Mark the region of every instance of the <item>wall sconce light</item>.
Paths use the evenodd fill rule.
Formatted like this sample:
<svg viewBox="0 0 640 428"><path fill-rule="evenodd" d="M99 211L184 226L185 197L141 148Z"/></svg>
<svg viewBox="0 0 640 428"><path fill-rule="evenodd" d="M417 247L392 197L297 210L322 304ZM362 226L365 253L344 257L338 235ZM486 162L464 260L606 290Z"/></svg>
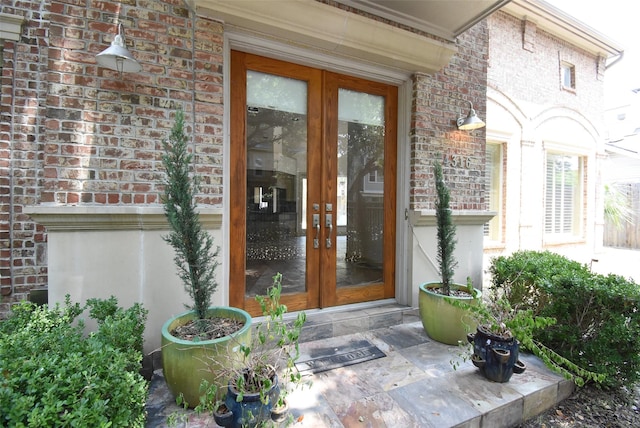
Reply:
<svg viewBox="0 0 640 428"><path fill-rule="evenodd" d="M472 130L484 127L485 123L477 116L475 111L471 102L469 101L470 105L470 109L468 114L465 119L465 116L461 116L457 119L457 123L458 129L463 130Z"/></svg>
<svg viewBox="0 0 640 428"><path fill-rule="evenodd" d="M114 38L109 47L96 55L96 62L103 67L118 71L120 75L124 72L139 72L142 67L132 55L125 47L125 42L122 23L118 23L118 33Z"/></svg>

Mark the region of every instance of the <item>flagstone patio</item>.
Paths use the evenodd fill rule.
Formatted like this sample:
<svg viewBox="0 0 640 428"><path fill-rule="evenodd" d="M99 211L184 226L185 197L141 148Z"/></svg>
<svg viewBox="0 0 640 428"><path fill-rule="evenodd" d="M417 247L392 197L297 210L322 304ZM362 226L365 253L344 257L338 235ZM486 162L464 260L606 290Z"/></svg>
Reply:
<svg viewBox="0 0 640 428"><path fill-rule="evenodd" d="M339 349L350 343L368 341L384 353L384 357L308 375L306 379L312 382L312 386L297 390L287 396L295 427L499 427L512 427L552 407L572 393L574 385L546 368L537 358L531 355L521 355L521 359L527 364L527 370L521 374L514 374L508 383L500 384L487 381L470 362L461 360L461 348L441 344L429 339L424 330L415 310L392 304L381 307L356 309L348 311L310 313L303 337L301 360L308 360L331 349ZM167 417L172 414L183 416L177 427L217 427L211 415L195 415L178 407L166 386L161 370L155 370L150 388L147 427L167 427ZM459 367L455 371L450 361L459 361Z"/></svg>

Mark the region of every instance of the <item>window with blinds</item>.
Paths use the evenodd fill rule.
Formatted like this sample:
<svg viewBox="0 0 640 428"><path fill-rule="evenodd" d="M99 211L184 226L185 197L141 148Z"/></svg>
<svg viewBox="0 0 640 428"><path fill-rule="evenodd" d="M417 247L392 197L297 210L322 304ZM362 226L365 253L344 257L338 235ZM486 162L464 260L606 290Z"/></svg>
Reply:
<svg viewBox="0 0 640 428"><path fill-rule="evenodd" d="M502 178L503 148L502 144L487 142L486 147L485 186L485 194L488 210L497 212L497 215L490 221L484 225L484 234L485 238L491 241L502 242L502 215L503 211L502 206Z"/></svg>
<svg viewBox="0 0 640 428"><path fill-rule="evenodd" d="M546 165L545 212L545 233L550 234L576 236L580 234L580 220L582 216L581 207L582 197L582 161L581 157L561 154L548 153Z"/></svg>

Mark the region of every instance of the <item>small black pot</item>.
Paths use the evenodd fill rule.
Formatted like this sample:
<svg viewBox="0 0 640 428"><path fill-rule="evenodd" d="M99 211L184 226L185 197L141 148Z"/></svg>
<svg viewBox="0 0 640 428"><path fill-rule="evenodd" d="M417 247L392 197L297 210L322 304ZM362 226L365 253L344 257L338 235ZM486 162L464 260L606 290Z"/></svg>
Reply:
<svg viewBox="0 0 640 428"><path fill-rule="evenodd" d="M280 409L276 409L276 405L280 394L280 388L278 384L278 376L274 375L272 387L268 393L269 401L266 405L261 402L259 393L244 394L242 400L238 402L238 391L231 382L229 382L224 408L220 408L214 414L214 419L218 425L228 428L240 428L250 426L261 426L271 419L275 421L280 417L284 419L287 415L288 407L285 409L283 414L276 414Z"/></svg>
<svg viewBox="0 0 640 428"><path fill-rule="evenodd" d="M505 338L492 333L482 326L478 326L476 332L468 334L467 338L469 342L473 344L474 352L472 356L472 363L479 368L486 378L492 381L503 383L509 381L513 373L521 373L525 371L526 365L519 360L519 342L514 338Z"/></svg>

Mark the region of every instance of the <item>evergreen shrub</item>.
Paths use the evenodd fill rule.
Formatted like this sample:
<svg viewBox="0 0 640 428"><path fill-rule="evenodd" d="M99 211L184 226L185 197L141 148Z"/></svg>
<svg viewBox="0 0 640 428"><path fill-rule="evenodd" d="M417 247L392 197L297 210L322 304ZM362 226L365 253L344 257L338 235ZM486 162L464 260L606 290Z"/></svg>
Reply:
<svg viewBox="0 0 640 428"><path fill-rule="evenodd" d="M492 276L492 287L498 288L514 307L530 309L537 315L556 319L556 324L536 333L536 340L581 367L605 375L603 386L612 388L637 383L640 377L640 286L632 281L615 274L603 275L591 272L587 266L547 251L521 251L508 256L501 256L493 259L489 270Z"/></svg>
<svg viewBox="0 0 640 428"><path fill-rule="evenodd" d="M118 307L115 297L107 300L90 299L86 306L98 324L97 331L84 335L84 322L78 318L84 310L78 303L72 304L68 295L64 306L59 305L49 308L24 302L14 306L12 316L0 324L0 427L69 427L73 426L100 427L144 427L148 384L139 373L142 356L142 337L147 311L137 304L126 310Z"/></svg>

